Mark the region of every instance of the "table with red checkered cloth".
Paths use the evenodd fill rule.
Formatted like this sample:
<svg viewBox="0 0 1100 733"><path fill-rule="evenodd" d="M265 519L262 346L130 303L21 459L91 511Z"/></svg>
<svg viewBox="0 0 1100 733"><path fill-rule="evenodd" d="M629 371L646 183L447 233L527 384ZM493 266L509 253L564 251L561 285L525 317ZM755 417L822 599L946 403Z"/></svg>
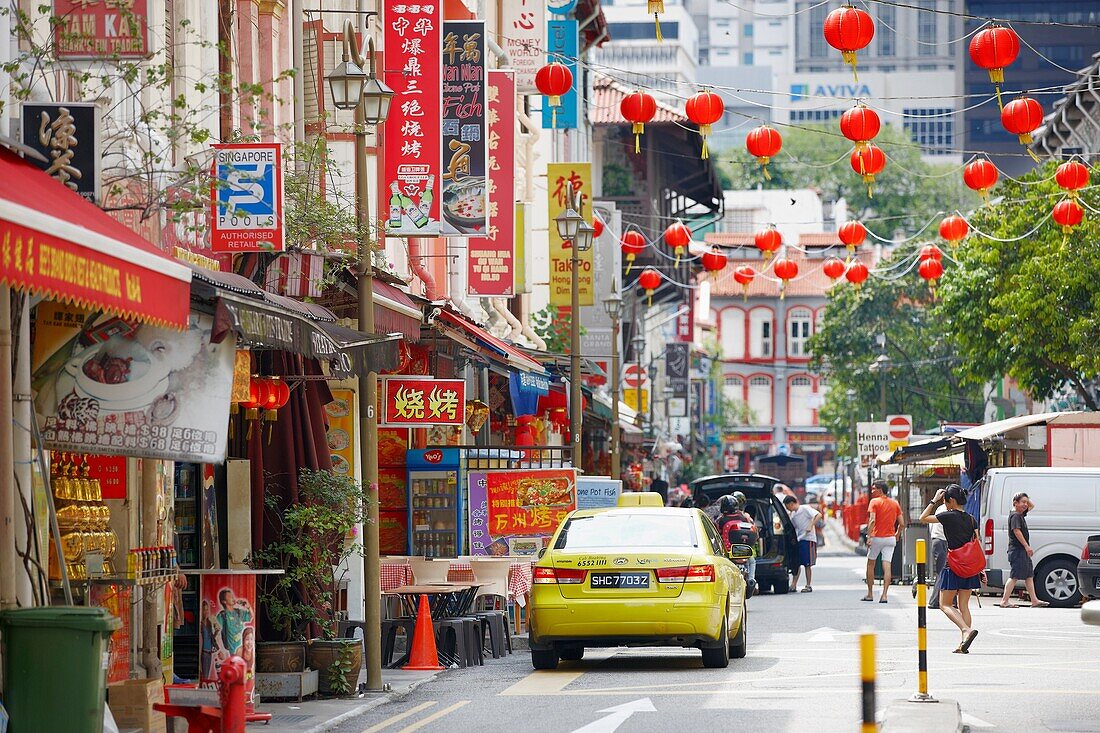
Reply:
<svg viewBox="0 0 1100 733"><path fill-rule="evenodd" d="M508 589L509 599L515 601L524 607L526 600L526 595L530 592L532 584L532 562L523 560L513 562L510 567ZM451 563L448 575L448 581L458 583L467 582L472 584L475 580L470 562L455 561Z"/></svg>
<svg viewBox="0 0 1100 733"><path fill-rule="evenodd" d="M413 576L411 568L407 563L383 563L380 567L380 583L382 592L387 592L399 587L412 584L413 580Z"/></svg>

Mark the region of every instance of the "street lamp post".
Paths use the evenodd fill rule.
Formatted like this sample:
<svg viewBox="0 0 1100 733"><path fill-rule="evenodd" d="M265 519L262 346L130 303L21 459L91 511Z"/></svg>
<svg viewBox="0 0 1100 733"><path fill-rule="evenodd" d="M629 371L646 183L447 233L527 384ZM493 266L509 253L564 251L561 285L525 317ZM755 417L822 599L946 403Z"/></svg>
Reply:
<svg viewBox="0 0 1100 733"><path fill-rule="evenodd" d="M637 416L643 416L642 403L642 386L644 382L644 375L642 368L643 353L645 345L645 341L641 327L641 322L635 319L635 334L631 341L631 343L634 353L637 371L636 373L637 385L635 388L635 401L634 405ZM635 306L635 313L637 310L637 306Z"/></svg>
<svg viewBox="0 0 1100 733"><path fill-rule="evenodd" d="M571 242L570 270L571 277L570 368L570 401L571 460L574 467L579 467L582 437L582 403L581 380L579 280L580 252L588 250L592 245L594 229L584 221L575 193L571 190L570 199L562 213L554 219L560 237Z"/></svg>
<svg viewBox="0 0 1100 733"><path fill-rule="evenodd" d="M851 462L849 470L851 484L848 493L848 503L850 504L854 502L855 485L858 471L858 451L857 418L854 406L857 393L854 389L847 389L846 394L849 407L852 409L850 422L851 434Z"/></svg>
<svg viewBox="0 0 1100 733"><path fill-rule="evenodd" d="M360 243L358 273L358 314L360 330L372 335L375 331L372 259L369 242L371 222L366 147L366 126L384 123L394 92L375 76L374 39L368 35L367 61L360 54L353 22L345 22L342 61L327 77L335 106L343 110L354 109L357 217L360 228ZM367 680L366 689L373 691L382 691L381 650L378 641L381 637L380 568L378 525L377 401L378 373L359 373L359 396L360 448L363 471L363 483L367 489L367 521L363 526L364 614ZM369 63L369 74L362 69Z"/></svg>
<svg viewBox="0 0 1100 733"><path fill-rule="evenodd" d="M617 280L613 278L611 292L603 301L604 309L612 321L611 384L612 407L611 454L611 478L618 481L621 474L621 431L619 419L620 368L619 337L623 302L617 286Z"/></svg>

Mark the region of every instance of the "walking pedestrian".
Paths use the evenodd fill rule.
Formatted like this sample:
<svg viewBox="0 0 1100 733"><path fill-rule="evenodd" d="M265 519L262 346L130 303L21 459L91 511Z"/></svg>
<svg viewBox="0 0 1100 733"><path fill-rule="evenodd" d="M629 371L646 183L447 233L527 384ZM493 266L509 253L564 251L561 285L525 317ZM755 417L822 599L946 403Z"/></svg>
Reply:
<svg viewBox="0 0 1100 733"><path fill-rule="evenodd" d="M806 582L801 592L806 593L812 592L812 568L816 563L817 549L815 524L820 515L811 505L801 505L796 496L786 496L783 503L790 515L791 520L795 528L798 542L797 565L794 571L791 586L792 593L796 590L801 570L804 566L806 573Z"/></svg>
<svg viewBox="0 0 1100 733"><path fill-rule="evenodd" d="M1023 581L1028 592L1032 607L1047 607L1049 603L1039 600L1035 593L1034 581L1033 550L1029 545L1030 536L1025 516L1036 507L1025 492L1020 492L1013 496L1013 510L1008 519L1008 556L1010 567L1010 577L1006 585L1000 606L1004 608L1015 608L1016 604L1010 602L1017 581Z"/></svg>
<svg viewBox="0 0 1100 733"><path fill-rule="evenodd" d="M928 524L941 524L943 528L949 554L947 563L940 573L937 584L940 589L940 609L960 630L963 639L954 652L966 654L978 633L972 626L969 602L972 592L980 588L980 570L969 576L961 576L951 567L954 562L950 553L954 551L960 551L972 541L978 542L977 523L971 515L963 509L966 499L965 492L956 483L939 490L923 512L919 521ZM942 500L947 510L936 513L936 508ZM958 608L953 607L957 598Z"/></svg>
<svg viewBox="0 0 1100 733"><path fill-rule="evenodd" d="M882 557L883 579L883 588L879 599L880 603L888 603L888 593L892 580L892 561L895 548L906 524L905 516L898 502L886 495L887 483L880 479L871 483L871 500L868 505L868 551L865 579L868 593L861 600L868 602L873 601L873 586L876 559Z"/></svg>
<svg viewBox="0 0 1100 733"><path fill-rule="evenodd" d="M931 555L932 571L931 575L933 586L929 595L927 607L933 609L939 609L939 575L946 563L947 549L947 543L942 524L934 523L929 526L931 542Z"/></svg>

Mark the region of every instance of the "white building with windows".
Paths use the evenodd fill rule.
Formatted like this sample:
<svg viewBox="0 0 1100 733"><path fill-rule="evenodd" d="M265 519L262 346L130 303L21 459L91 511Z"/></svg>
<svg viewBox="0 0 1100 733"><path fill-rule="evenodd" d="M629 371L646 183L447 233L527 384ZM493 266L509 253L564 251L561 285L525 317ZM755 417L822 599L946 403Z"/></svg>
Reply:
<svg viewBox="0 0 1100 733"><path fill-rule="evenodd" d="M667 95L668 99L679 104L694 91L699 54L699 33L693 18L682 5L665 2L665 12L660 15L662 42L657 40L653 14L647 13L645 2L624 4L604 5L603 10L611 40L600 47L589 49L589 59L595 66L595 70L612 74L624 84L637 83L640 87L658 95Z"/></svg>

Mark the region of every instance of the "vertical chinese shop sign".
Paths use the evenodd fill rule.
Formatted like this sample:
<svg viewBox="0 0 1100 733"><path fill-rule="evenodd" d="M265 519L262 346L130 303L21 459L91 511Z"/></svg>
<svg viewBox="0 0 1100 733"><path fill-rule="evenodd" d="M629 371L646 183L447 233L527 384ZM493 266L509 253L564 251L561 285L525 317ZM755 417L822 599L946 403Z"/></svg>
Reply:
<svg viewBox="0 0 1100 733"><path fill-rule="evenodd" d="M468 291L471 296L490 297L514 295L515 253L514 227L515 149L516 125L515 109L516 95L514 72L499 70L488 71L488 107L489 117L488 156L489 229L485 238L470 238L468 245Z"/></svg>
<svg viewBox="0 0 1100 733"><path fill-rule="evenodd" d="M384 196L388 198L387 234L395 236L436 236L440 235L441 133L441 105L442 79L441 56L442 32L442 2L425 4L387 4L385 22L385 83L395 91L384 129Z"/></svg>
<svg viewBox="0 0 1100 733"><path fill-rule="evenodd" d="M544 98L541 124L544 129L576 129L578 125L578 87L579 71L577 62L578 54L578 22L573 19L566 20L552 20L547 23L547 53L546 61L563 63L573 75L573 84L567 93L561 96L561 103L555 114Z"/></svg>
<svg viewBox="0 0 1100 733"><path fill-rule="evenodd" d="M444 23L442 57L443 88L442 97L442 157L444 171L442 175L442 234L450 236L484 235L488 221L487 201L486 112L485 21L448 21Z"/></svg>
<svg viewBox="0 0 1100 733"><path fill-rule="evenodd" d="M557 216L563 212L567 204L570 188L576 191L578 203L583 207L581 212L586 221L592 222L591 203L591 163L550 163L548 167L548 214L551 227L549 234L551 263L550 280L550 305L571 307L571 268L572 242L560 240L553 224ZM593 249L584 252L579 252L579 302L582 307L594 305Z"/></svg>
<svg viewBox="0 0 1100 733"><path fill-rule="evenodd" d="M534 77L545 61L543 49L545 45L546 17L545 0L512 0L501 5L502 18L501 23L502 33L498 41L508 53L511 67L515 70L517 90L521 93L536 93Z"/></svg>

